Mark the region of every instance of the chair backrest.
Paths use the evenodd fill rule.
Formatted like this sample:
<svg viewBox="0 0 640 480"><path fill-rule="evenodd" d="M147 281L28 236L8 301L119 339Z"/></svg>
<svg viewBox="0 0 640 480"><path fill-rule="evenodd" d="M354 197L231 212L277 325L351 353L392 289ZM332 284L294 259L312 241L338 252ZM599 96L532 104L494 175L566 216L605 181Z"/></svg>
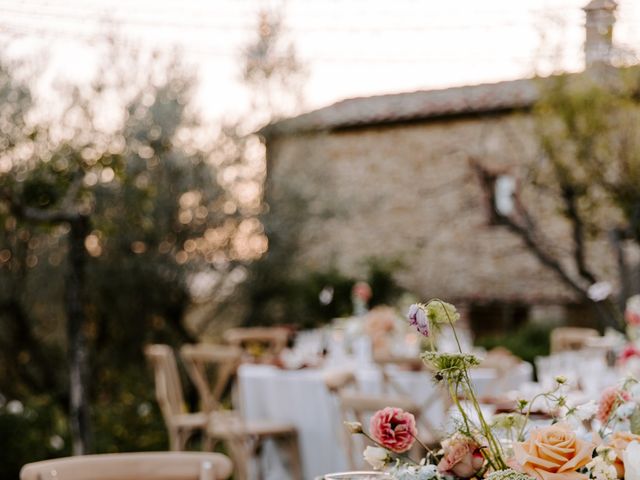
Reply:
<svg viewBox="0 0 640 480"><path fill-rule="evenodd" d="M329 370L324 373L323 378L325 384L328 390L333 394L340 394L349 388L357 388L357 381L355 375L351 369L334 369L333 370Z"/></svg>
<svg viewBox="0 0 640 480"><path fill-rule="evenodd" d="M587 346L588 339L600 336L597 330L589 328L573 327L559 327L554 329L551 333L550 341L551 353L557 353L565 351L579 350Z"/></svg>
<svg viewBox="0 0 640 480"><path fill-rule="evenodd" d="M383 395L372 395L356 392L342 392L338 394L342 421L356 421L362 423L364 428L368 430L368 421L372 414L386 407L393 407L400 408L415 415L417 422L420 417L422 412L421 407L410 399L406 397ZM347 456L349 463L349 468L356 469L364 466L361 461L359 464L353 456L360 453L364 447L364 441L361 435L351 435L344 426L343 429Z"/></svg>
<svg viewBox="0 0 640 480"><path fill-rule="evenodd" d="M402 370L413 371L423 371L427 372L428 370L424 363L418 356L406 357L399 357L395 355L387 354L375 354L374 361L380 369L382 376L382 387L384 393L394 393L408 396L409 392L398 383L394 377L394 371Z"/></svg>
<svg viewBox="0 0 640 480"><path fill-rule="evenodd" d="M144 350L145 356L154 369L155 385L156 397L166 423L170 425L174 417L184 412L185 405L182 387L176 362L175 356L172 349L168 345L158 344L146 346Z"/></svg>
<svg viewBox="0 0 640 480"><path fill-rule="evenodd" d="M225 342L231 345L241 348L252 355L256 356L252 350L253 347L263 348L265 353L271 355L278 355L287 345L291 332L289 329L281 327L249 327L247 328L234 328L226 330L223 335Z"/></svg>
<svg viewBox="0 0 640 480"><path fill-rule="evenodd" d="M192 345L185 345L180 349L180 354L187 371L199 394L202 410L209 413L220 408L223 395L230 389L242 357L242 350L237 347L226 345L194 344Z"/></svg>
<svg viewBox="0 0 640 480"><path fill-rule="evenodd" d="M207 480L223 480L229 478L233 470L232 463L229 458L222 454L217 453L183 452L154 452L152 453L127 453L92 455L62 458L31 463L24 466L20 473L20 480Z"/></svg>

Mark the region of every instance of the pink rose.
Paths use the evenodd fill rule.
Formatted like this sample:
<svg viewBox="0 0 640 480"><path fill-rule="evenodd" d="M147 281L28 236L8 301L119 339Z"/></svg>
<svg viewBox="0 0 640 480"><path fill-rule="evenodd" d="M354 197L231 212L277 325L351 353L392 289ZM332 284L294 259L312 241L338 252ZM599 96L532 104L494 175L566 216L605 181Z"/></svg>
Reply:
<svg viewBox="0 0 640 480"><path fill-rule="evenodd" d="M384 447L396 453L401 453L405 452L411 448L417 434L414 415L399 408L387 407L376 412L372 417L370 421L370 433L374 440L375 440Z"/></svg>
<svg viewBox="0 0 640 480"><path fill-rule="evenodd" d="M473 439L457 434L442 442L444 454L438 466L438 470L444 474L449 474L461 478L471 478L482 468L484 461L480 447Z"/></svg>
<svg viewBox="0 0 640 480"><path fill-rule="evenodd" d="M430 335L429 321L424 310L421 306L417 304L413 304L410 308L408 314L407 314L410 325L415 326L419 333L420 333L426 337Z"/></svg>

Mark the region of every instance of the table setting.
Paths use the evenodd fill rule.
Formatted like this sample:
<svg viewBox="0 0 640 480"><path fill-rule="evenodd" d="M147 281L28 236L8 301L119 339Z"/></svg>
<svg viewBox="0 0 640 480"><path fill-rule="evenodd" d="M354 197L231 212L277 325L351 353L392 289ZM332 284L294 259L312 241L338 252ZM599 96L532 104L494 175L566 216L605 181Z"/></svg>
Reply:
<svg viewBox="0 0 640 480"><path fill-rule="evenodd" d="M611 476L589 473L598 469L611 472L614 457L604 439L633 429L636 421L639 435L628 438L640 440L640 407L635 407L636 394L640 402L640 385L629 376L640 361L640 351L622 343L625 339L612 333L592 340L584 349L537 358L538 381L533 382L533 367L504 351L484 352L473 348L470 340L456 330L455 321L459 316L454 306L438 300L412 306L403 327L398 330L383 317L391 311L376 312L375 328L368 326L364 317L342 318L323 329L298 333L298 340L291 349L284 352L278 365L243 364L237 372L241 409L246 418L267 418L294 423L298 431L305 479L342 479L389 478L407 480L419 479L468 478L451 458L451 451L469 451L474 476L494 480L530 479L549 480L527 463L539 435L561 436L585 442L581 448L590 453L572 472L580 470L577 479L614 480ZM341 422L338 389L328 388L327 377L343 378L361 394L374 396L387 392L386 377L393 378L393 388L418 404L433 395L440 384L451 396L439 396L427 405L424 412L431 421L436 421L441 437L437 451L422 445L424 458L405 463L404 451L396 451L367 429L382 412L411 415L413 429L423 428L414 416L390 405L370 415L362 422ZM350 470L344 438L346 428L347 434L364 435L369 443L360 459L374 468L375 472ZM406 358L420 358L420 363L380 361L400 352ZM277 479L287 471L277 469L277 453L271 451L270 470ZM388 341L376 339L376 331L384 331ZM420 442L415 432L411 448ZM602 438L598 441L586 440L595 434ZM622 461L623 453L618 452L616 459ZM611 362L613 350L617 361ZM426 368L416 368L421 362ZM416 328L412 333L406 326Z"/></svg>

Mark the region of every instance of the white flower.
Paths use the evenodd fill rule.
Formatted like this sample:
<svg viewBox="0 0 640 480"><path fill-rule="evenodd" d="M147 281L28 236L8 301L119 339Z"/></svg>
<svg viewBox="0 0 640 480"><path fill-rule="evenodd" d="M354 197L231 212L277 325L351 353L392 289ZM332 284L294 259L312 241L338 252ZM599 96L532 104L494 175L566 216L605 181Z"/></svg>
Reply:
<svg viewBox="0 0 640 480"><path fill-rule="evenodd" d="M612 291L612 287L610 283L605 281L597 282L591 285L588 289L587 294L589 298L595 302L602 301L609 297Z"/></svg>
<svg viewBox="0 0 640 480"><path fill-rule="evenodd" d="M596 448L596 453L606 461L609 463L613 463L617 457L616 453L614 449L607 445L601 445Z"/></svg>
<svg viewBox="0 0 640 480"><path fill-rule="evenodd" d="M615 467L605 458L601 456L596 456L586 465L590 473L590 477L596 480L617 480L617 472Z"/></svg>
<svg viewBox="0 0 640 480"><path fill-rule="evenodd" d="M640 443L634 441L629 444L625 450L623 454L623 460L625 468L625 480L640 480Z"/></svg>
<svg viewBox="0 0 640 480"><path fill-rule="evenodd" d="M431 480L439 477L436 465L427 464L425 465L412 466L410 465L399 465L392 470L391 472L393 476L394 480Z"/></svg>
<svg viewBox="0 0 640 480"><path fill-rule="evenodd" d="M363 454L364 459L371 465L374 470L380 470L385 467L390 458L388 451L386 449L379 447L367 446L364 451Z"/></svg>
<svg viewBox="0 0 640 480"><path fill-rule="evenodd" d="M598 405L593 399L588 402L580 405L575 408L575 414L577 418L581 421L586 421L592 419L596 414L598 409Z"/></svg>
<svg viewBox="0 0 640 480"><path fill-rule="evenodd" d="M632 397L632 398L636 399L640 399L640 382L637 382L633 384L632 385L628 390Z"/></svg>
<svg viewBox="0 0 640 480"><path fill-rule="evenodd" d="M618 420L623 421L630 419L635 410L637 406L635 402L629 401L619 406L616 410L615 416Z"/></svg>
<svg viewBox="0 0 640 480"><path fill-rule="evenodd" d="M566 405L560 409L560 416L571 425L573 429L577 430L582 426L583 422L588 421L594 418L598 409L598 404L593 400L577 406Z"/></svg>
<svg viewBox="0 0 640 480"><path fill-rule="evenodd" d="M345 421L344 424L347 430L350 434L359 434L363 432L362 424L359 422L353 422Z"/></svg>

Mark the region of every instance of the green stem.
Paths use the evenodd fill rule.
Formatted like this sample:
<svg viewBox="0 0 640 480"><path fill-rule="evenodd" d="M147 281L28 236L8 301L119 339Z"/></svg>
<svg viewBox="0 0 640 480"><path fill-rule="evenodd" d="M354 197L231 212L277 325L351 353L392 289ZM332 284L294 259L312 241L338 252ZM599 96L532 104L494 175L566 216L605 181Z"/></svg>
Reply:
<svg viewBox="0 0 640 480"><path fill-rule="evenodd" d="M368 434L363 430L361 433L366 438L377 446L382 448L389 452L390 450L386 447L377 441ZM408 454L402 453L392 452L393 455L404 458L415 465L421 465L417 462L410 457L409 458Z"/></svg>
<svg viewBox="0 0 640 480"><path fill-rule="evenodd" d="M420 446L427 452L428 456L432 456L430 457L436 462L438 461L436 456L431 449L427 446L416 436L412 435L412 436L416 442L417 441Z"/></svg>
<svg viewBox="0 0 640 480"><path fill-rule="evenodd" d="M495 438L490 428L485 419L474 391L468 373L466 366L463 366L463 378L466 384L468 394L473 406L476 411L481 426L481 430L489 443L489 449L495 460L502 469L507 468L506 464L502 458L503 453L500 444ZM443 310L452 329L459 353L463 354L460 342L452 319L442 300L436 298L432 300L439 302ZM456 402L463 414L466 418L466 414L457 401Z"/></svg>
<svg viewBox="0 0 640 480"><path fill-rule="evenodd" d="M549 397L553 395L559 388L558 384L552 391L548 392L543 392L538 394L533 397L529 404L526 415L525 414L525 419L519 432L517 437L519 441L524 441L524 432L528 423L531 412L535 401L542 397Z"/></svg>

